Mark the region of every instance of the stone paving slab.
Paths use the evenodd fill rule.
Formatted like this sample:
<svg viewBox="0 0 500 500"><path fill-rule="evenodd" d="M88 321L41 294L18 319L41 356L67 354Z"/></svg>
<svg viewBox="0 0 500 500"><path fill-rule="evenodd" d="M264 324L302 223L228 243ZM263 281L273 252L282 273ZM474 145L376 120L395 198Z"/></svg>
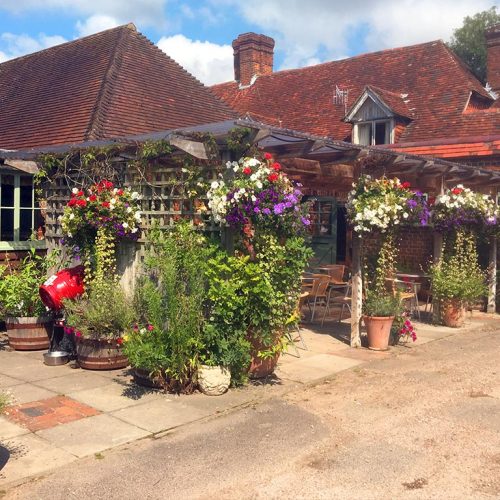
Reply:
<svg viewBox="0 0 500 500"><path fill-rule="evenodd" d="M36 435L71 454L80 457L86 456L148 436L150 432L129 424L110 415L103 414L87 418L49 429L38 431Z"/></svg>
<svg viewBox="0 0 500 500"><path fill-rule="evenodd" d="M16 379L12 377L0 373L0 388L9 388L19 384L21 384L25 382L22 380Z"/></svg>
<svg viewBox="0 0 500 500"><path fill-rule="evenodd" d="M30 383L23 383L12 386L9 391L12 396L13 404L21 404L30 402L49 398L57 396L57 392L50 391L44 388L34 385Z"/></svg>
<svg viewBox="0 0 500 500"><path fill-rule="evenodd" d="M277 373L278 376L305 383L311 382L317 379L321 379L328 376L347 369L362 363L362 361L343 357L331 354L319 354L308 358L299 360L292 364L278 364Z"/></svg>
<svg viewBox="0 0 500 500"><path fill-rule="evenodd" d="M84 390L93 389L110 383L110 378L103 376L99 373L81 370L71 370L73 371L64 374L64 375L40 381L35 381L36 385L58 393L59 394L67 394Z"/></svg>
<svg viewBox="0 0 500 500"><path fill-rule="evenodd" d="M164 399L170 397L162 393L135 385L129 379L127 383L117 383L108 379L108 384L93 388L79 391L71 392L67 394L71 398L94 407L103 412L109 412L150 401L156 399Z"/></svg>
<svg viewBox="0 0 500 500"><path fill-rule="evenodd" d="M151 433L157 433L177 427L203 418L213 413L210 409L201 409L194 406L167 399L160 399L116 411L111 414L115 417Z"/></svg>
<svg viewBox="0 0 500 500"><path fill-rule="evenodd" d="M5 375L27 382L37 381L64 375L68 369L65 365L59 366L48 366L44 364L42 360L26 357L22 357L16 352L0 351L0 374Z"/></svg>
<svg viewBox="0 0 500 500"><path fill-rule="evenodd" d="M0 485L16 483L23 479L41 474L73 462L77 457L70 453L57 447L53 444L39 437L32 433L1 441L0 456L7 450L7 454L8 461L4 468L0 470Z"/></svg>
<svg viewBox="0 0 500 500"><path fill-rule="evenodd" d="M25 434L30 433L30 430L15 423L11 422L4 416L0 416L0 442L9 438L16 437Z"/></svg>

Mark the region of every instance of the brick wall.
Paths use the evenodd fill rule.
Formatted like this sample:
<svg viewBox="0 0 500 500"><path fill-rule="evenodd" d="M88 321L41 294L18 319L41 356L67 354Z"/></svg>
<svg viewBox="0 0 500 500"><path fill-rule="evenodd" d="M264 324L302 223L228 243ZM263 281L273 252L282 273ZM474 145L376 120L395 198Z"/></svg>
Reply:
<svg viewBox="0 0 500 500"><path fill-rule="evenodd" d="M273 58L274 40L268 36L252 33L246 33L238 36L232 43L234 51L234 64L235 80L242 85L249 85L254 75L263 75L272 73L273 69Z"/></svg>
<svg viewBox="0 0 500 500"><path fill-rule="evenodd" d="M500 24L497 24L489 29L486 33L487 47L487 81L495 92L500 92Z"/></svg>

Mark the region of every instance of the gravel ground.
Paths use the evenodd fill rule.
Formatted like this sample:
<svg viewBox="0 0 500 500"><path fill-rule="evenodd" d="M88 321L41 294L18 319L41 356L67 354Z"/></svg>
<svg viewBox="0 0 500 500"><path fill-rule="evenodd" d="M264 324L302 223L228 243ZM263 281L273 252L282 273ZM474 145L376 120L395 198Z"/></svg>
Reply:
<svg viewBox="0 0 500 500"><path fill-rule="evenodd" d="M159 439L143 441L78 462L49 476L0 494L6 499L63 499L74 498L109 499L223 498L232 499L268 498L349 499L425 498L464 499L500 498L500 330L497 323L484 331L465 332L409 350L391 358L372 362L342 373L326 383L263 402L228 415L187 427Z"/></svg>

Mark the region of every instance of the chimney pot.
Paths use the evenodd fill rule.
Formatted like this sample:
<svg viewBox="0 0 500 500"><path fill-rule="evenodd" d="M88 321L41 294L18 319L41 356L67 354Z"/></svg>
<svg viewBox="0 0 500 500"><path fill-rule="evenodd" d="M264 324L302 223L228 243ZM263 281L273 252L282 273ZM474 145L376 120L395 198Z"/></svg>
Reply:
<svg viewBox="0 0 500 500"><path fill-rule="evenodd" d="M272 73L273 67L274 39L264 35L250 32L239 35L232 43L234 54L234 64L235 80L240 83L240 86L246 86L250 85L254 76L260 76Z"/></svg>

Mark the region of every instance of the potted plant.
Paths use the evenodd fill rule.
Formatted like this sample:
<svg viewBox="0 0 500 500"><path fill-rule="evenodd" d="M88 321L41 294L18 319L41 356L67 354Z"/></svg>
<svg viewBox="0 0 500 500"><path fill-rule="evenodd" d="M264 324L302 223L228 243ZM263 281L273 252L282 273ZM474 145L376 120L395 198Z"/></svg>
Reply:
<svg viewBox="0 0 500 500"><path fill-rule="evenodd" d="M122 368L128 366L128 360L122 348L124 334L129 329L134 317L132 307L116 279L112 277L92 284L90 291L76 300L64 302L67 326L66 333L75 335L78 364L83 368L94 370L106 370Z"/></svg>
<svg viewBox="0 0 500 500"><path fill-rule="evenodd" d="M36 253L35 249L31 249L17 267L13 268L9 262L4 266L0 266L0 311L4 317L10 346L16 350L32 350L47 349L49 345L49 339L52 326L52 320L41 300L39 294L39 288L47 277L47 271L57 263L57 253L53 252L43 256Z"/></svg>
<svg viewBox="0 0 500 500"><path fill-rule="evenodd" d="M448 327L459 327L463 325L465 317L465 307L467 303L473 302L483 297L487 294L486 278L478 263L476 244L475 238L469 230L458 230L455 235L449 235L447 244L443 252L443 258L430 268L432 299L437 301L441 321Z"/></svg>
<svg viewBox="0 0 500 500"><path fill-rule="evenodd" d="M388 348L392 325L395 318L400 311L400 298L391 293L374 289L376 290L366 292L366 297L363 306L363 319L367 330L368 344L369 348L373 350L387 350Z"/></svg>
<svg viewBox="0 0 500 500"><path fill-rule="evenodd" d="M206 293L206 283L204 271L212 251L205 238L186 222L179 222L170 230L152 229L147 236L149 242L143 272L136 285L135 306L139 324L130 330L124 338L124 348L132 367L138 372L136 380L140 382L149 378L162 386L167 391L179 393L191 393L196 387L196 378L203 346L204 309Z"/></svg>

